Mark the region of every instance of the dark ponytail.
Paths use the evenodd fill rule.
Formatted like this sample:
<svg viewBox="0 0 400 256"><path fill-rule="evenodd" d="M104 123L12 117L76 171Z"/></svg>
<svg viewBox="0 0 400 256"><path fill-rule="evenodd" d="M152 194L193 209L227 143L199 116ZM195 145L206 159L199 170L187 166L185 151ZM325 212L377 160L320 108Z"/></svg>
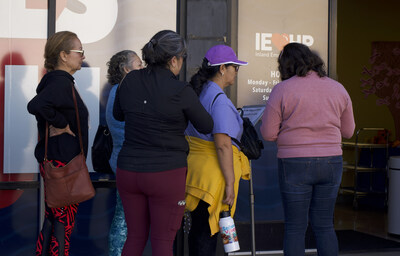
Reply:
<svg viewBox="0 0 400 256"><path fill-rule="evenodd" d="M220 68L220 66L210 66L208 65L209 61L205 58L204 58L201 66L197 72L197 73L192 76L190 81L190 85L194 90L198 96L199 96L203 88L203 85L210 79L216 75Z"/></svg>
<svg viewBox="0 0 400 256"><path fill-rule="evenodd" d="M166 67L168 63L174 56L178 58L186 56L186 43L184 39L180 35L173 31L169 30L162 30L154 35L148 43L146 43L142 49L142 58L150 69L155 66L159 66Z"/></svg>

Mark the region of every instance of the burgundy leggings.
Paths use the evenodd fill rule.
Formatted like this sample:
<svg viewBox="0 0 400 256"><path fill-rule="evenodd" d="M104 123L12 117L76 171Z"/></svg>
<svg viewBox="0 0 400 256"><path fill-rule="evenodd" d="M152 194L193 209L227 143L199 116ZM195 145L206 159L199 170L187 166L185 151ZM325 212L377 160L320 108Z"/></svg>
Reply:
<svg viewBox="0 0 400 256"><path fill-rule="evenodd" d="M177 231L180 227L181 221L184 213L185 205L184 201L185 197L186 167L172 170L157 172L136 172L128 171L117 168L117 186L123 205L128 231L127 239L123 249L122 256L141 256L149 236L150 226L151 228L151 243L153 256L173 256L173 242Z"/></svg>

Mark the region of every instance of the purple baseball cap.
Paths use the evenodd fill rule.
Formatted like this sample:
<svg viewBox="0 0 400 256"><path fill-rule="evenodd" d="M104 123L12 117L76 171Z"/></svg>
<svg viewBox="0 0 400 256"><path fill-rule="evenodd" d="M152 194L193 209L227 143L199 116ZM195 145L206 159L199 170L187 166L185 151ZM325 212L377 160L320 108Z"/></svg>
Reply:
<svg viewBox="0 0 400 256"><path fill-rule="evenodd" d="M206 52L205 58L209 61L208 65L211 66L215 66L225 64L248 65L248 62L240 61L231 47L224 45L217 45L212 47Z"/></svg>

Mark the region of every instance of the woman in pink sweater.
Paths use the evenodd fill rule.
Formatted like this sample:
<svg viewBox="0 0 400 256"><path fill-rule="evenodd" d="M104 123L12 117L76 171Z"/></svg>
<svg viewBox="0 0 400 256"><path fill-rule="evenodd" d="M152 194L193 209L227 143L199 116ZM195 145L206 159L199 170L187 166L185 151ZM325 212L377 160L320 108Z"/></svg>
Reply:
<svg viewBox="0 0 400 256"><path fill-rule="evenodd" d="M271 92L262 120L261 132L264 139L268 141L276 141L278 148L278 168L280 187L284 211L285 224L284 251L285 255L304 255L305 250L304 239L309 219L312 226L316 239L318 255L323 256L338 255L338 244L333 224L333 216L336 199L342 175L342 154L341 143L342 137L349 138L353 135L355 125L351 100L345 88L339 83L327 77L322 59L305 45L297 43L289 43L283 49L278 60L282 82L276 85Z"/></svg>

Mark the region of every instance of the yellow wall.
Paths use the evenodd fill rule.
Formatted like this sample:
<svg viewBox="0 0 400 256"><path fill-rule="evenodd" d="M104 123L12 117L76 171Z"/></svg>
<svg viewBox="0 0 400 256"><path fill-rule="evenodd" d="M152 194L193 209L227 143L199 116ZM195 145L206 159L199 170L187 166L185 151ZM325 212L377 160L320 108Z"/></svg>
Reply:
<svg viewBox="0 0 400 256"><path fill-rule="evenodd" d="M388 128L393 134L391 138L394 139L394 120L386 105L377 106L376 102L377 96L371 95L366 98L362 92L360 79L367 77L361 74L364 66L370 67L369 62L369 58L371 55L371 43L375 41L400 41L400 1L396 0L337 0L337 71L338 79L345 87L348 91L352 99L356 124L356 130L363 127L379 127Z"/></svg>

